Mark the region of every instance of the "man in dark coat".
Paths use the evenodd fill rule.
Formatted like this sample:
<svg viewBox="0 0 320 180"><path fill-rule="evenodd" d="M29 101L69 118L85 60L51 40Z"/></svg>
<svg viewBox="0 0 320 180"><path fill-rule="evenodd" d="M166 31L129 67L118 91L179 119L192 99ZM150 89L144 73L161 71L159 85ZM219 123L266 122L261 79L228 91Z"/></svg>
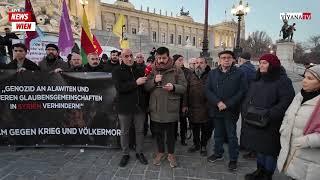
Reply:
<svg viewBox="0 0 320 180"><path fill-rule="evenodd" d="M243 71L245 76L246 76L247 81L248 85L249 86L251 82L255 80L256 76L256 71L255 67L251 64L250 60L251 58L251 54L247 52L243 52L238 59L239 65L240 65L239 69ZM254 159L255 157L255 152L250 150L249 149L247 153L243 155L243 158L248 159ZM242 144L243 140L242 135L240 135L240 148L243 149L244 149L243 142ZM243 119L242 117L242 121L241 125L244 125L243 124ZM242 126L241 131L244 129L243 126Z"/></svg>
<svg viewBox="0 0 320 180"><path fill-rule="evenodd" d="M6 28L4 29L6 34L4 37L5 45L6 45L8 49L8 53L10 56L11 61L13 59L12 44L12 39L19 39L17 35L15 33L11 32L9 28Z"/></svg>
<svg viewBox="0 0 320 180"><path fill-rule="evenodd" d="M180 131L181 145L185 146L187 145L186 140L187 128L187 119L186 115L187 109L182 107L184 99L182 96L181 100L180 105L181 103L180 114L180 120L179 118L180 126ZM182 55L176 54L174 55L173 56L173 60L176 66L182 69L183 72L186 80L188 81L186 82L190 81L190 78L192 74L192 71L189 69L184 67L184 58ZM187 84L187 89L185 93L189 92L188 91L188 87L189 85ZM178 123L176 126L176 127L178 133ZM178 134L177 132L176 134Z"/></svg>
<svg viewBox="0 0 320 180"><path fill-rule="evenodd" d="M68 63L63 60L59 55L59 49L57 45L51 43L46 45L46 54L47 54L42 61L39 62L39 66L41 71L48 72L60 72L68 69Z"/></svg>
<svg viewBox="0 0 320 180"><path fill-rule="evenodd" d="M135 128L136 146L136 156L139 161L143 164L149 164L145 157L143 153L144 133L143 135L146 108L145 97L143 93L143 85L147 82L147 77L144 77L144 71L135 64L132 52L130 49L123 49L121 55L123 63L119 67L115 68L112 74L112 77L114 81L117 92L118 101L117 106L117 110L120 124L121 132L121 143L123 154L122 158L120 162L119 166L122 167L126 166L130 158L129 153L129 132L130 128L133 124Z"/></svg>
<svg viewBox="0 0 320 180"><path fill-rule="evenodd" d="M5 41L4 36L3 38L0 34L0 63L6 64L4 63L6 63L6 59L7 53L6 55Z"/></svg>
<svg viewBox="0 0 320 180"><path fill-rule="evenodd" d="M240 107L241 101L247 89L247 82L244 73L236 67L234 66L235 58L233 51L223 51L218 54L220 63L219 67L209 72L207 85L206 90L206 94L209 104L209 111L210 117L213 117L215 127L214 138L214 153L212 156L208 157L208 161L213 163L219 160L223 160L223 156L224 150L223 145L225 138L226 133L228 138L229 155L230 161L228 166L229 170L237 170L237 161L239 153L238 140L236 131L236 127L237 121L239 117Z"/></svg>
<svg viewBox="0 0 320 180"><path fill-rule="evenodd" d="M243 71L249 85L256 77L256 70L254 66L250 61L251 57L251 54L247 52L243 52L240 56L238 60L240 67L239 65L239 69Z"/></svg>
<svg viewBox="0 0 320 180"><path fill-rule="evenodd" d="M84 65L84 71L87 72L105 72L105 68L103 64L100 62L99 57L97 53L93 52L94 53L89 53L87 56L88 63Z"/></svg>
<svg viewBox="0 0 320 180"><path fill-rule="evenodd" d="M203 156L207 155L206 145L211 136L210 129L208 122L208 108L207 99L204 93L205 91L205 86L210 68L207 64L207 61L203 58L197 58L194 60L195 64L195 69L194 73L190 77L188 83L189 87L183 102L183 106L187 109L189 116L189 123L191 124L193 135L193 145L187 151L192 153L200 150L200 154ZM199 137L201 132L201 138Z"/></svg>
<svg viewBox="0 0 320 180"><path fill-rule="evenodd" d="M26 46L24 44L20 43L13 45L13 51L12 49L15 58L8 64L7 63L6 69L17 69L18 73L19 72L27 70L36 71L41 69L35 64L35 63L30 60L26 58L27 50Z"/></svg>
<svg viewBox="0 0 320 180"><path fill-rule="evenodd" d="M70 63L70 71L75 72L83 72L84 70L84 68L82 64L82 58L79 54L75 53L73 53L71 54Z"/></svg>
<svg viewBox="0 0 320 180"><path fill-rule="evenodd" d="M258 179L259 176L269 177L265 179L271 179L276 167L277 159L280 149L280 135L279 131L285 112L293 99L295 94L291 80L287 76L279 61L278 57L272 54L266 54L261 57L256 80L252 82L250 88L242 105L242 112L244 119L243 143L246 148L257 152L257 171L251 174L246 175L246 179ZM266 125L262 127L255 126L246 122L249 106L267 110L267 112L262 119L266 121Z"/></svg>
<svg viewBox="0 0 320 180"><path fill-rule="evenodd" d="M116 50L112 50L110 54L110 60L108 61L107 62L104 66L105 71L108 72L112 72L114 68L115 68L120 65L120 62L119 57L121 53Z"/></svg>

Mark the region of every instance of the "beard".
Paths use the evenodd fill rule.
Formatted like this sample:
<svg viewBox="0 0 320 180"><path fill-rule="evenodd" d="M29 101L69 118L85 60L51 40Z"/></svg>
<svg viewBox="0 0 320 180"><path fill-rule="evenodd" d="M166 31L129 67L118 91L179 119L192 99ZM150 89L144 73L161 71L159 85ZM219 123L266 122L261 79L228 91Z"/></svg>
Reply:
<svg viewBox="0 0 320 180"><path fill-rule="evenodd" d="M195 71L195 72L198 77L202 77L201 76L204 72L204 70L200 68L197 68Z"/></svg>
<svg viewBox="0 0 320 180"><path fill-rule="evenodd" d="M49 62L54 62L56 60L56 56L53 55L53 54L49 54L46 56L46 60Z"/></svg>

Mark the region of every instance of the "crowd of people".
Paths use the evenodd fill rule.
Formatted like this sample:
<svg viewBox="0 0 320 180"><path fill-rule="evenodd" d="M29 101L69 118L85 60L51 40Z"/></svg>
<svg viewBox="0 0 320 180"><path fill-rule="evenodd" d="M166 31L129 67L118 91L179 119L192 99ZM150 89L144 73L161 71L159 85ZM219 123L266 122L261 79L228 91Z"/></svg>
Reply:
<svg viewBox="0 0 320 180"><path fill-rule="evenodd" d="M294 179L317 180L320 176L320 65L309 67L305 72L301 91L296 95L291 81L288 77L277 56L272 54L265 54L260 57L258 70L250 62L250 53L243 52L237 60L233 51L224 50L218 54L219 64L217 68L211 69L206 60L202 57L192 58L188 61L189 68L185 67L185 60L183 56L178 54L171 56L168 48L164 47L154 48L150 57L145 61L144 54L140 53L134 55L131 49L123 49L119 52L115 50L110 52L110 58L105 54L101 60L96 52L87 55L88 64L83 65L81 55L74 53L70 55L67 62L60 58L58 46L49 43L46 47L46 56L38 65L26 58L27 50L24 44L19 43L12 46L13 60L8 64L1 64L1 69L16 69L19 73L28 70L60 73L64 71L73 72L111 72L117 94L115 108L117 112L121 130L121 138L122 156L119 166L123 167L127 165L130 159L130 147L135 149L137 159L143 164L149 164L143 152L144 137L147 133L149 126L157 145L152 163L158 167L166 158L172 168L179 166L175 153L175 145L179 135L181 144L187 146L186 136L189 126L192 131L193 143L188 149L189 153L199 152L203 156L207 156L208 162L215 163L224 159L224 146L227 142L229 158L228 168L231 172L237 170L240 149L246 149L245 158L256 158L257 168L254 172L245 175L245 180L271 180L276 169ZM213 133L214 154L208 156L207 151L207 144L211 137ZM240 118L242 122L240 144L237 135L237 122ZM151 74L146 74L144 70L150 64L152 68Z"/></svg>

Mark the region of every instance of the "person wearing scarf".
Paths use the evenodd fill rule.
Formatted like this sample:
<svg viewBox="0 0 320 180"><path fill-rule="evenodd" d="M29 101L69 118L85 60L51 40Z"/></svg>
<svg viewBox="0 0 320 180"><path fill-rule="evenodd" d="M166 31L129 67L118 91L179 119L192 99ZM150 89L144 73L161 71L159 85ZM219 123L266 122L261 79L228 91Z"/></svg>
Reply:
<svg viewBox="0 0 320 180"><path fill-rule="evenodd" d="M279 171L289 176L293 179L300 180L318 180L320 176L320 65L316 65L306 70L302 84L301 92L296 95L293 101L287 110L282 124L280 129L281 137L280 139L281 143L281 149L277 163Z"/></svg>
<svg viewBox="0 0 320 180"><path fill-rule="evenodd" d="M156 156L153 161L153 164L157 166L161 165L162 160L166 158L165 151L165 145L167 144L169 165L173 168L177 166L176 158L174 154L175 146L175 126L179 119L180 100L182 95L185 93L187 84L183 71L178 67L174 66L173 60L169 57L169 49L165 47L159 47L156 52L156 59L153 65L151 74L148 75L148 79L145 85L145 89L150 93L149 108L150 114L150 118L152 122L152 131L155 135L157 144L157 149ZM165 138L167 142L165 142Z"/></svg>

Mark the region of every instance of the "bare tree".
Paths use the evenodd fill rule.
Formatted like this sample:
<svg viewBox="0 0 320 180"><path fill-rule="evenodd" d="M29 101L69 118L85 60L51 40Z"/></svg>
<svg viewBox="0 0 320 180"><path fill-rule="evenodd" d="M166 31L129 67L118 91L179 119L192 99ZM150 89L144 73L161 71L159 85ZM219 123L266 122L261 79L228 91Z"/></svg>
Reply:
<svg viewBox="0 0 320 180"><path fill-rule="evenodd" d="M242 41L242 46L244 50L245 51L249 52L253 58L252 58L253 60L256 59L262 55L262 54L267 53L271 50L270 47L271 46L272 48L272 39L263 31L256 31L249 35L248 39Z"/></svg>
<svg viewBox="0 0 320 180"><path fill-rule="evenodd" d="M313 49L314 48L320 45L320 35L314 35L316 36L311 36L309 40L309 42L313 45Z"/></svg>

